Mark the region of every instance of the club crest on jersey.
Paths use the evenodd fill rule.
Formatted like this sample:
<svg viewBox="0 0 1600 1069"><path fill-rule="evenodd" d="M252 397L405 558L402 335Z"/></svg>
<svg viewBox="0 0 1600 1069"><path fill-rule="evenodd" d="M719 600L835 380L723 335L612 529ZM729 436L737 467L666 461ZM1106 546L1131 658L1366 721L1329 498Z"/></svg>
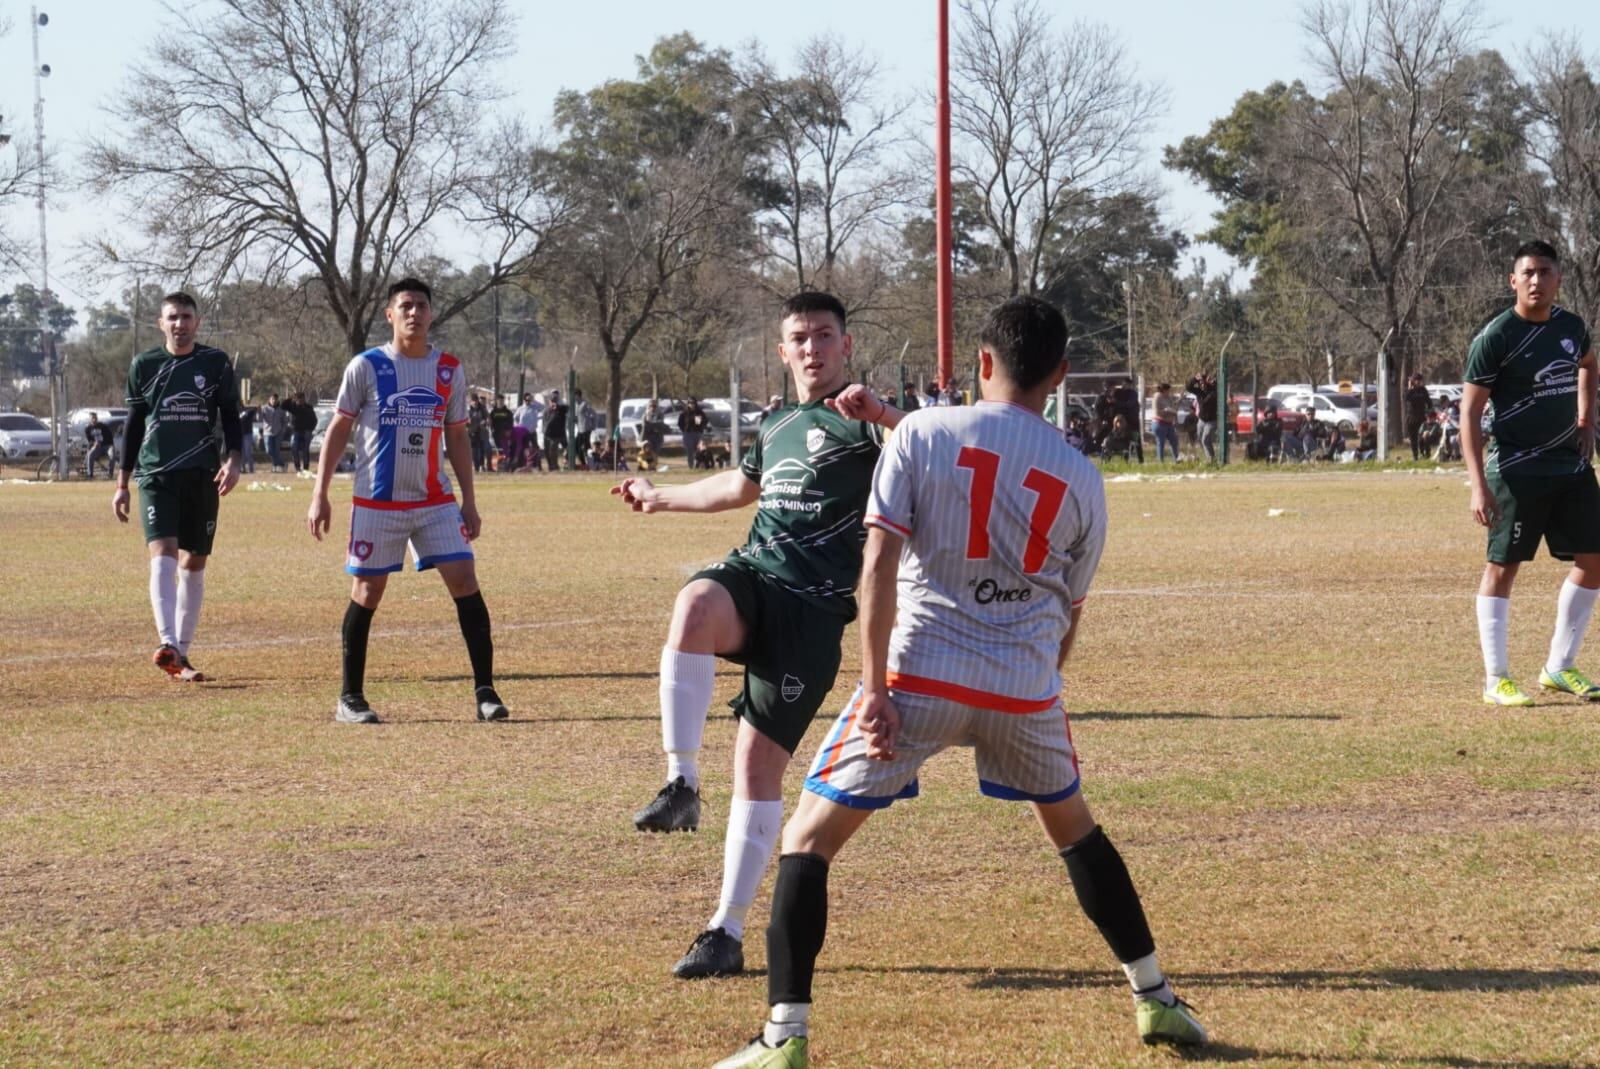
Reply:
<svg viewBox="0 0 1600 1069"><path fill-rule="evenodd" d="M440 366L437 372L438 382L448 385L453 380L454 369L447 366Z"/></svg>
<svg viewBox="0 0 1600 1069"><path fill-rule="evenodd" d="M1570 355L1577 356L1577 348L1575 342L1570 338L1561 338L1561 344L1564 350Z"/></svg>
<svg viewBox="0 0 1600 1069"><path fill-rule="evenodd" d="M779 690L784 701L791 703L797 700L801 695L804 689L804 684L800 679L790 674L785 674L782 678Z"/></svg>
<svg viewBox="0 0 1600 1069"><path fill-rule="evenodd" d="M806 444L808 452L815 453L825 445L827 440L826 429L819 427L813 427L806 432Z"/></svg>
<svg viewBox="0 0 1600 1069"><path fill-rule="evenodd" d="M202 374L195 374L193 378L196 388L203 390L206 384L205 376Z"/></svg>

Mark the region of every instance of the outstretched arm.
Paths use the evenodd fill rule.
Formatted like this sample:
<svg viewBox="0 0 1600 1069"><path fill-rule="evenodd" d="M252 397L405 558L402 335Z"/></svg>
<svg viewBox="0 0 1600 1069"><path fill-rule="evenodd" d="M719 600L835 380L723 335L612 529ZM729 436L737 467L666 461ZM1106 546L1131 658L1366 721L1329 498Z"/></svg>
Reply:
<svg viewBox="0 0 1600 1069"><path fill-rule="evenodd" d="M905 413L881 400L870 388L860 384L849 385L835 397L825 400L827 407L847 417L865 422L878 424L892 430L904 417Z"/></svg>
<svg viewBox="0 0 1600 1069"><path fill-rule="evenodd" d="M648 478L629 478L611 489L612 494L620 496L633 510L648 513L669 511L706 513L722 511L751 504L760 496L760 486L737 468L683 485L656 487Z"/></svg>

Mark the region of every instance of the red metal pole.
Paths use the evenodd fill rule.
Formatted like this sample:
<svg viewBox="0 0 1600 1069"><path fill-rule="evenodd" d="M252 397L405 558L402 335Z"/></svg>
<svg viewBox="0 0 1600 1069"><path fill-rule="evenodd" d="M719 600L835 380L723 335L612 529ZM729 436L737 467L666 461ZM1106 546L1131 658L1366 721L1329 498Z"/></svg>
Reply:
<svg viewBox="0 0 1600 1069"><path fill-rule="evenodd" d="M938 329L937 337L938 376L941 393L949 387L953 378L953 287L950 156L949 39L949 0L938 0L937 138L936 143L936 269Z"/></svg>

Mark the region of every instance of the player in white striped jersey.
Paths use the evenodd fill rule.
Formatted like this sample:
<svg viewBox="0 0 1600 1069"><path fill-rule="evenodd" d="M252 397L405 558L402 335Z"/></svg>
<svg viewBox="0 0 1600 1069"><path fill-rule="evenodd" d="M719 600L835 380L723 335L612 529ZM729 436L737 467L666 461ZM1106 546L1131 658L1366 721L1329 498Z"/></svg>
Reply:
<svg viewBox="0 0 1600 1069"><path fill-rule="evenodd" d="M467 429L467 382L459 359L430 345L431 289L419 279L405 278L391 285L385 315L392 327L392 342L353 357L344 372L335 415L325 434L308 521L310 531L319 541L329 528L331 511L328 495L332 474L353 433L356 447L355 483L346 569L354 578L343 626L343 684L334 719L349 723L379 722L364 696L365 659L372 617L384 593L389 574L401 569L408 543L417 569L437 569L454 601L474 674L476 716L481 720L504 720L509 713L494 689L491 620L477 583L471 542L482 527L475 505L471 450ZM459 501L441 464L448 457L461 492Z"/></svg>
<svg viewBox="0 0 1600 1069"><path fill-rule="evenodd" d="M1202 1044L1207 1036L1188 1006L1175 997L1157 962L1153 938L1127 869L1083 800L1067 719L1060 701L1060 668L1070 649L1105 538L1106 508L1099 472L1041 417L1045 401L1066 375L1066 325L1057 309L1033 297L1017 297L991 311L980 338L979 369L983 401L970 408L923 409L903 419L878 464L866 522L870 527L861 580L862 683L813 762L800 804L786 827L768 934L768 998L772 1013L762 1035L716 1069L798 1069L806 1065L812 978L826 930L828 871L834 856L874 811L916 794L918 769L929 757L950 746L973 746L983 794L1029 802L1064 861L1080 904L1122 964L1133 989L1138 1029L1145 1043Z"/></svg>

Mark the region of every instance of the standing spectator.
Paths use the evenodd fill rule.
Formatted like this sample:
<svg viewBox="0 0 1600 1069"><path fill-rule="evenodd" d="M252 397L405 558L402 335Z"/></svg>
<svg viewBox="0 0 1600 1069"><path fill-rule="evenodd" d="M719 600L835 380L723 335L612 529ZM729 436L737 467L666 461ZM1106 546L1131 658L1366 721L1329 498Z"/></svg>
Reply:
<svg viewBox="0 0 1600 1069"><path fill-rule="evenodd" d="M258 410L252 406L243 406L240 411L239 418L241 433L241 472L253 474L255 470L253 457L254 451L254 442L253 438L254 426Z"/></svg>
<svg viewBox="0 0 1600 1069"><path fill-rule="evenodd" d="M696 400L689 398L677 421L677 426L683 436L683 443L688 464L692 468L699 467L700 442L709 421Z"/></svg>
<svg viewBox="0 0 1600 1069"><path fill-rule="evenodd" d="M915 387L911 385L905 385L899 398L899 407L906 413L918 410L920 406Z"/></svg>
<svg viewBox="0 0 1600 1069"><path fill-rule="evenodd" d="M1316 419L1312 408L1302 409L1302 422L1300 438L1302 455L1306 459L1314 459L1319 442L1324 435L1325 425Z"/></svg>
<svg viewBox="0 0 1600 1069"><path fill-rule="evenodd" d="M310 472L310 444L317 425L317 415L315 409L307 400L303 391L296 391L290 405L285 406L288 412L291 432L291 449L297 473Z"/></svg>
<svg viewBox="0 0 1600 1069"><path fill-rule="evenodd" d="M540 426L543 452L548 464L549 471L554 472L559 470L559 456L567 450L567 426L568 406L562 402L559 390L551 390L548 395L547 403L542 413Z"/></svg>
<svg viewBox="0 0 1600 1069"><path fill-rule="evenodd" d="M1170 448L1174 462L1179 459L1176 405L1171 390L1170 383L1159 383L1153 399L1152 432L1156 442L1159 461L1165 461L1167 449Z"/></svg>
<svg viewBox="0 0 1600 1069"><path fill-rule="evenodd" d="M1196 397L1196 417L1198 441L1210 461L1215 463L1217 458L1216 445L1218 426L1218 390L1215 377L1209 371L1201 371L1191 378L1186 388Z"/></svg>
<svg viewBox="0 0 1600 1069"><path fill-rule="evenodd" d="M658 457L663 447L666 429L666 425L661 415L657 399L651 399L647 404L640 426L640 436L643 443L648 446L654 457Z"/></svg>
<svg viewBox="0 0 1600 1069"><path fill-rule="evenodd" d="M581 389L574 389L569 416L573 440L577 446L578 465L587 468L587 452L591 445L591 438L594 431L600 427L598 413L585 397Z"/></svg>
<svg viewBox="0 0 1600 1069"><path fill-rule="evenodd" d="M472 399L468 409L468 423L474 471L483 473L488 457L488 438L489 411L481 396Z"/></svg>
<svg viewBox="0 0 1600 1069"><path fill-rule="evenodd" d="M522 400L514 415L515 422L511 430L510 460L507 470L514 471L533 464L536 446L536 434L544 406L531 393L524 393Z"/></svg>
<svg viewBox="0 0 1600 1069"><path fill-rule="evenodd" d="M1142 445L1140 402L1139 391L1135 380L1131 376L1113 390L1113 399L1116 413L1124 417L1130 430L1132 451L1137 455L1138 462L1142 464L1144 460Z"/></svg>
<svg viewBox="0 0 1600 1069"><path fill-rule="evenodd" d="M507 470L509 451L514 423L514 416L501 395L496 394L496 403L489 411L489 424L496 452L499 458L496 468L500 470Z"/></svg>
<svg viewBox="0 0 1600 1069"><path fill-rule="evenodd" d="M1431 408L1431 400L1424 384L1423 377L1419 374L1413 374L1409 381L1409 386L1404 395L1406 432L1411 444L1414 460L1422 459L1423 451L1421 445L1422 429Z"/></svg>
<svg viewBox="0 0 1600 1069"><path fill-rule="evenodd" d="M273 471L283 471L283 461L280 449L288 424L287 412L280 404L277 392L269 393L267 404L260 409L259 418L265 440L265 448Z"/></svg>
<svg viewBox="0 0 1600 1069"><path fill-rule="evenodd" d="M95 476L95 466L97 461L104 460L106 464L107 479L114 477L113 465L110 460L110 435L105 424L100 423L97 412L91 411L89 415L89 422L85 428L85 435L89 448L86 458L86 477L92 480Z"/></svg>

